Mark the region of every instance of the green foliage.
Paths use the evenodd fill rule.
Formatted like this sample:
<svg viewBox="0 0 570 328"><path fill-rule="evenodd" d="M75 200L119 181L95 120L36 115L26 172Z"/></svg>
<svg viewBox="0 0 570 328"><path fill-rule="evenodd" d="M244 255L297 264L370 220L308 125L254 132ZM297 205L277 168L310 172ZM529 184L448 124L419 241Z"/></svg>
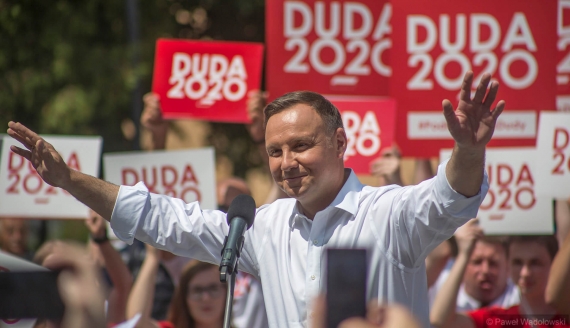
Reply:
<svg viewBox="0 0 570 328"><path fill-rule="evenodd" d="M41 133L60 134L98 134L104 137L104 151L128 150L132 144L125 140L119 127L123 119L132 117L134 93L138 83L140 87L139 95L150 90L155 43L158 37L183 38L203 38L242 41L263 41L264 7L263 0L193 0L187 1L165 0L94 0L84 1L62 0L34 1L30 0L0 0L0 125L5 127L10 120L19 121ZM129 26L127 7L129 2L138 5L139 39L137 45L129 42ZM237 127L230 127L239 131L237 139L247 138L246 131ZM240 160L232 154L232 160ZM228 129L223 126L214 129Z"/></svg>

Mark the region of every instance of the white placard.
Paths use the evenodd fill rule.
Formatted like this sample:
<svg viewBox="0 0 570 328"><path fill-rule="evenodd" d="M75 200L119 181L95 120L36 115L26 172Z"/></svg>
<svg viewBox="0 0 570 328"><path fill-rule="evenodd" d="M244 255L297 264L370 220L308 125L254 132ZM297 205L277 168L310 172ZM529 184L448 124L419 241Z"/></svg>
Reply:
<svg viewBox="0 0 570 328"><path fill-rule="evenodd" d="M534 161L537 155L535 148L520 147L516 148L486 148L486 163L485 168L489 177L489 191L479 209L478 217L485 234L491 235L496 234L506 235L515 234L550 234L554 233L553 214L553 203L550 197L537 194L535 187L537 180L537 167ZM441 150L440 159L443 161L451 156L451 150Z"/></svg>
<svg viewBox="0 0 570 328"><path fill-rule="evenodd" d="M541 112L538 132L536 161L539 169L537 173L536 187L537 193L547 195L553 198L562 199L570 198L570 112Z"/></svg>
<svg viewBox="0 0 570 328"><path fill-rule="evenodd" d="M48 269L31 262L24 260L2 251L0 251L0 272L21 271L48 271ZM30 328L34 326L36 319L17 319L9 320L11 319L1 320L0 318L0 328L6 327L13 328Z"/></svg>
<svg viewBox="0 0 570 328"><path fill-rule="evenodd" d="M154 193L163 194L182 199L187 203L198 201L203 209L216 209L217 205L215 189L215 172L214 151L213 147L187 150L115 153L103 155L105 179L110 182L122 185L134 185L142 180L149 190Z"/></svg>
<svg viewBox="0 0 570 328"><path fill-rule="evenodd" d="M0 157L0 216L11 217L68 219L85 219L88 214L88 208L62 189L52 187L43 181L29 162L24 158L9 150L11 145L23 147L20 143L7 135L3 135ZM67 164L74 169L93 176L98 176L102 141L100 136L55 136L47 135L42 137L53 145Z"/></svg>

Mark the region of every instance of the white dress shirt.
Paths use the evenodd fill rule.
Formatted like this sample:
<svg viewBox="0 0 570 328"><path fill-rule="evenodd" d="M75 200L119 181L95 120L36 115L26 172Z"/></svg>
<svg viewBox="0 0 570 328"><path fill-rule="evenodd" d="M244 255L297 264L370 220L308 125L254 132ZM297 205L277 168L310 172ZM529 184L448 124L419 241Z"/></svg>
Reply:
<svg viewBox="0 0 570 328"><path fill-rule="evenodd" d="M379 188L362 185L353 171L333 202L325 209L317 213L312 221L300 213L295 199L280 199L257 210L254 225L246 232L245 243L239 266L261 280L269 324L272 327L306 327L311 316L313 298L323 291L326 247L343 248L366 248L368 261L367 297L406 305L417 317L424 326L429 326L427 283L424 260L431 250L454 233L457 228L475 216L488 189L487 175L478 195L468 198L456 192L449 186L445 173L446 162L439 165L437 176L416 186L399 187L394 185ZM223 241L229 230L224 212L201 209L198 202L186 204L180 199L149 193L144 184L140 183L133 187L121 186L111 219L111 226L118 237L130 244L134 238L180 255L219 265Z"/></svg>

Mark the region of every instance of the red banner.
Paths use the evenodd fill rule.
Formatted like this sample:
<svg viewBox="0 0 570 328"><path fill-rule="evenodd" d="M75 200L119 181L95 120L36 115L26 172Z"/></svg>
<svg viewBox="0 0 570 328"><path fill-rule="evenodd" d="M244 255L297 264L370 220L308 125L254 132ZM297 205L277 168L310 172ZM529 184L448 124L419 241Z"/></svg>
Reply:
<svg viewBox="0 0 570 328"><path fill-rule="evenodd" d="M473 70L475 75L474 83L478 83L483 73L488 72L500 83L498 99L506 100L506 109L500 117L490 146L535 146L539 110L555 108L556 86L555 69L556 25L556 2L537 0L484 0L473 2L436 0L427 2L422 0L402 0L394 2L393 29L393 45L391 63L393 70L390 88L391 94L399 103L397 141L405 156L429 157L438 155L439 149L453 147L453 141L450 136L441 109L442 99L448 99L456 106L463 77L466 71Z"/></svg>
<svg viewBox="0 0 570 328"><path fill-rule="evenodd" d="M348 2L304 0L300 1L272 0L266 2L266 43L268 48L267 85L271 100L289 92L299 90L309 90L325 94L339 94L379 96L388 94L388 79L391 74L391 69L388 64L388 52L391 46L390 28L391 5L385 0L364 0Z"/></svg>
<svg viewBox="0 0 570 328"><path fill-rule="evenodd" d="M396 111L396 103L393 99L377 97L335 96L326 96L340 111L348 140L347 149L344 156L345 166L351 168L358 174L370 174L370 163L379 157L382 150L388 147L391 147L394 139Z"/></svg>
<svg viewBox="0 0 570 328"><path fill-rule="evenodd" d="M557 31L558 40L557 47L558 51L557 62L557 73L556 80L558 85L556 102L557 109L561 111L570 111L570 1L566 0L558 0Z"/></svg>
<svg viewBox="0 0 570 328"><path fill-rule="evenodd" d="M152 90L160 96L161 105L164 117L168 119L183 118L188 118L237 123L248 123L246 104L248 92L260 88L263 48L262 44L226 42L212 42L158 39L156 49Z"/></svg>

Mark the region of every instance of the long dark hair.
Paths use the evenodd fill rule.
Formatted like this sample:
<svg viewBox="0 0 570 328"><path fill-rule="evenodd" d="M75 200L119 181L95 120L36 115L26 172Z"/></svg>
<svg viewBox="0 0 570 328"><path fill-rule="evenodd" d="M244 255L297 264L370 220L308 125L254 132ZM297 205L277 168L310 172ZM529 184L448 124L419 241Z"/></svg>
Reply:
<svg viewBox="0 0 570 328"><path fill-rule="evenodd" d="M208 263L195 260L191 260L184 268L170 305L168 316L168 320L177 328L193 328L197 326L190 314L187 298L189 283L198 273L208 270L212 268L218 268L215 265Z"/></svg>

